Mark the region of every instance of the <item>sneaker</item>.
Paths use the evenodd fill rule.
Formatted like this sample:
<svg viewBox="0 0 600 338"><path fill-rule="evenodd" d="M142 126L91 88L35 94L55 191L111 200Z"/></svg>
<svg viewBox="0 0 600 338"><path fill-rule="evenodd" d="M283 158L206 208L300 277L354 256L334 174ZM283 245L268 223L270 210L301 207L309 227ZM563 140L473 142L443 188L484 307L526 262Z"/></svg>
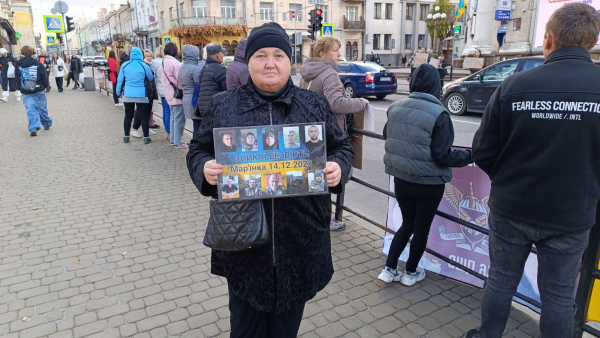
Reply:
<svg viewBox="0 0 600 338"><path fill-rule="evenodd" d="M396 282L400 281L402 277L402 273L396 270L394 270L388 267L384 267L382 272L381 273L378 277L378 279L383 281L387 283L390 283L394 281Z"/></svg>
<svg viewBox="0 0 600 338"><path fill-rule="evenodd" d="M131 131L131 136L138 138L140 138L144 136L139 132L141 131L135 130L132 133Z"/></svg>
<svg viewBox="0 0 600 338"><path fill-rule="evenodd" d="M331 219L330 226L330 231L341 231L345 229L346 227L345 223L334 219Z"/></svg>
<svg viewBox="0 0 600 338"><path fill-rule="evenodd" d="M37 131L31 131L30 134L30 136L37 136Z"/></svg>
<svg viewBox="0 0 600 338"><path fill-rule="evenodd" d="M115 107L120 107L125 105L122 103L117 103L116 102Z"/></svg>
<svg viewBox="0 0 600 338"><path fill-rule="evenodd" d="M144 143L147 144L151 143L151 139L148 137L144 137Z"/></svg>
<svg viewBox="0 0 600 338"><path fill-rule="evenodd" d="M479 338L480 336L477 329L473 329L469 331L468 331L465 338Z"/></svg>
<svg viewBox="0 0 600 338"><path fill-rule="evenodd" d="M128 136L124 136L123 141L125 143L129 143L130 137Z"/></svg>
<svg viewBox="0 0 600 338"><path fill-rule="evenodd" d="M150 129L149 130L149 135L155 135L156 133L154 130Z"/></svg>
<svg viewBox="0 0 600 338"><path fill-rule="evenodd" d="M150 125L150 129L160 129L160 125L156 124L155 124L151 126Z"/></svg>
<svg viewBox="0 0 600 338"><path fill-rule="evenodd" d="M72 88L72 90L76 90L80 87L76 86Z"/></svg>
<svg viewBox="0 0 600 338"><path fill-rule="evenodd" d="M185 143L183 143L181 144L173 147L176 149L187 149L188 147L189 146Z"/></svg>
<svg viewBox="0 0 600 338"><path fill-rule="evenodd" d="M17 101L21 101L21 97L19 97L21 96L17 97Z"/></svg>
<svg viewBox="0 0 600 338"><path fill-rule="evenodd" d="M5 97L1 97L3 98L0 98L1 101L8 102L8 99Z"/></svg>
<svg viewBox="0 0 600 338"><path fill-rule="evenodd" d="M419 282L425 279L426 275L425 271L421 268L417 266L416 272L412 273L407 271L406 270L401 280L401 283L406 286L412 286L418 282Z"/></svg>

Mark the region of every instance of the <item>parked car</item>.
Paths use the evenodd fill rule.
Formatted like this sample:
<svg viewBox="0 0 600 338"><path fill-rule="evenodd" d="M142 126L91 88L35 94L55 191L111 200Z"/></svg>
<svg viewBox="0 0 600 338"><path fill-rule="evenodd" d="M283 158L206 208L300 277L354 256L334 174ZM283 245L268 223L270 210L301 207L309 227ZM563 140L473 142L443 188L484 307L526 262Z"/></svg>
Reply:
<svg viewBox="0 0 600 338"><path fill-rule="evenodd" d="M508 60L499 62L481 70L467 77L456 80L445 85L442 90L442 101L448 110L452 115L462 115L468 112L474 112L483 113L491 97L498 86L508 77L513 74L531 69L543 64L545 60L543 56L533 56Z"/></svg>
<svg viewBox="0 0 600 338"><path fill-rule="evenodd" d="M357 97L375 96L379 99L383 99L388 95L397 92L397 79L396 74L388 71L383 67L373 62L340 62L338 67L339 71L339 76L344 86L346 97L352 98Z"/></svg>
<svg viewBox="0 0 600 338"><path fill-rule="evenodd" d="M82 65L83 67L87 66L91 66L93 61L93 57L91 56L84 56L82 57L81 58Z"/></svg>
<svg viewBox="0 0 600 338"><path fill-rule="evenodd" d="M103 56L97 56L93 57L93 66L97 67L100 66L107 66L107 59Z"/></svg>

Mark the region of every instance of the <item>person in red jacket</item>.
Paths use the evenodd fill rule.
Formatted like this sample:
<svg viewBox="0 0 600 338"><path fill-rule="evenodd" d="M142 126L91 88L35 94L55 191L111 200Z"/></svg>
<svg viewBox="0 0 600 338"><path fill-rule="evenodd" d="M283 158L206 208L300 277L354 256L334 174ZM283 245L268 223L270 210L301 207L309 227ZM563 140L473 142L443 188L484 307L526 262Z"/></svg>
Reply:
<svg viewBox="0 0 600 338"><path fill-rule="evenodd" d="M117 73L118 69L115 52L114 51L110 51L109 55L108 64L110 72L109 75L110 80L112 84L113 95L113 99L115 103L115 106L124 106L122 105L124 104L119 102L119 98L120 94L116 93L117 81Z"/></svg>

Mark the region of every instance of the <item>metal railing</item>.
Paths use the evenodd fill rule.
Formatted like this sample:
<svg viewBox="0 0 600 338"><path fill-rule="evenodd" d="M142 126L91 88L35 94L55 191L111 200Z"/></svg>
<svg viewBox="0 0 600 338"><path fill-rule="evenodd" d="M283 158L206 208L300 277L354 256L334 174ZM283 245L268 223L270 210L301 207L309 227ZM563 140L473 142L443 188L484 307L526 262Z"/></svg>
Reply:
<svg viewBox="0 0 600 338"><path fill-rule="evenodd" d="M585 323L585 319L587 315L587 310L589 306L594 279L600 279L600 270L597 269L600 257L600 226L596 226L591 230L589 245L586 251L583 261L576 299L577 311L575 318L575 323L574 338L581 338L584 331L600 338L600 331ZM344 210L366 221L380 229L391 234L395 235L396 232L377 222L344 205L345 187L343 187L342 192L336 196L335 202L331 201L335 206L335 219L342 222L343 212ZM425 251L441 260L478 278L485 282L487 277L433 250L426 248ZM438 210L435 214L451 221L484 234L489 235L489 230L466 221L460 218L443 212ZM376 186L353 176L349 179L356 183L386 195L395 199L395 194L389 191ZM381 140L385 140L382 134L362 130L351 127L347 130L351 134L367 136ZM541 302L535 300L522 294L517 292L514 296L538 308L542 306ZM598 209L597 224L600 223L600 203ZM531 252L537 255L537 249L533 246Z"/></svg>
<svg viewBox="0 0 600 338"><path fill-rule="evenodd" d="M366 23L362 16L361 15L360 20L356 21L351 21L347 19L346 15L344 15L344 29L347 30L365 30L366 24Z"/></svg>
<svg viewBox="0 0 600 338"><path fill-rule="evenodd" d="M230 18L214 17L184 17L179 19L179 20L175 18L171 20L171 27L188 26L193 26L216 25L241 25L245 24L245 20L242 18Z"/></svg>

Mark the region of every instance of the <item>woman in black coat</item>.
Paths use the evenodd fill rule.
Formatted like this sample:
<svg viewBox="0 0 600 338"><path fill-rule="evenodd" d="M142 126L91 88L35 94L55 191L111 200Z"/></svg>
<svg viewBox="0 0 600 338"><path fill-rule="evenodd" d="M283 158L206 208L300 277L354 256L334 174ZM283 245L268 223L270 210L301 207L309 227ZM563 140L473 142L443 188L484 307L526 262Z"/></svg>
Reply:
<svg viewBox="0 0 600 338"><path fill-rule="evenodd" d="M331 204L330 195L314 195L308 196L268 199L263 200L268 225L271 230L271 244L245 251L226 251L212 250L211 261L211 273L225 277L228 283L231 330L231 338L248 337L296 337L306 302L311 299L328 284L333 274L329 228L331 216ZM341 131L325 97L317 93L300 89L294 85L289 75L291 66L291 48L288 35L277 23L267 23L253 30L248 38L245 56L250 74L250 81L241 87L214 95L200 130L191 142L187 159L190 176L202 195L216 197L218 174L222 173L221 166L215 162L213 128L223 128L325 122L325 138L327 146L327 163L324 171L330 191L336 193L341 191L341 182L345 182L349 174L354 155L349 137Z"/></svg>
<svg viewBox="0 0 600 338"><path fill-rule="evenodd" d="M11 64L15 69L15 75L16 73L16 64L17 60L13 56L9 55L7 50L3 48L0 48L0 64L2 69L0 73L0 81L3 93L2 94L1 101L8 102L9 92L16 92L17 101L21 99L21 94L18 90L18 85L16 75L10 78L8 76L8 70Z"/></svg>

